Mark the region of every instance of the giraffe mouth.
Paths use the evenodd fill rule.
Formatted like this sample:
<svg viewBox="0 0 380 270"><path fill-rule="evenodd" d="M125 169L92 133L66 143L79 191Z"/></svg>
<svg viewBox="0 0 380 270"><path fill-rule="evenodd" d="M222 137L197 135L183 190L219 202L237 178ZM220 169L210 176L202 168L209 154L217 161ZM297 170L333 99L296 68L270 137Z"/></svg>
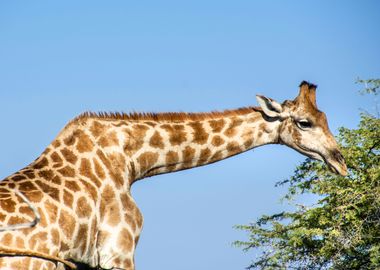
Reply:
<svg viewBox="0 0 380 270"><path fill-rule="evenodd" d="M303 154L310 158L317 160L322 161L327 165L330 171L334 173L339 175L346 176L347 174L347 168L343 157L339 151L334 151L327 157L326 157L320 153L304 147L300 146L298 146L298 151Z"/></svg>
<svg viewBox="0 0 380 270"><path fill-rule="evenodd" d="M331 171L342 176L346 176L347 174L347 166L344 158L340 151L336 150L330 153L329 158L324 161L327 163Z"/></svg>

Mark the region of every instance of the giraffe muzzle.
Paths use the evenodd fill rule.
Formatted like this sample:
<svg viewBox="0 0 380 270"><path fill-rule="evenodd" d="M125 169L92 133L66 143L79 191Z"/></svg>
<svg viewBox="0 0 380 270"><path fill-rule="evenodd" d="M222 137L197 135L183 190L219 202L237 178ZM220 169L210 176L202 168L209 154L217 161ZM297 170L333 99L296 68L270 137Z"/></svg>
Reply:
<svg viewBox="0 0 380 270"><path fill-rule="evenodd" d="M331 171L342 176L346 176L347 174L347 168L345 160L343 156L339 150L333 150L330 154L328 158L326 159L326 163Z"/></svg>

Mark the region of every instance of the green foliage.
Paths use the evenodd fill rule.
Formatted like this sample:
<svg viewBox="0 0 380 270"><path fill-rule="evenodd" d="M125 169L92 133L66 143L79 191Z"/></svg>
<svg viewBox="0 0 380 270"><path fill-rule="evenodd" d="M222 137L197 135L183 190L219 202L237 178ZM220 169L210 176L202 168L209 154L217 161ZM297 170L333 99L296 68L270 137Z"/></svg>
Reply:
<svg viewBox="0 0 380 270"><path fill-rule="evenodd" d="M253 269L374 269L380 269L380 121L379 117L363 113L357 129L340 128L338 139L349 170L349 176L343 177L330 173L324 164L308 159L296 168L294 175L287 180L278 183L278 185L289 185L288 193L283 200L293 202L296 197L302 194L311 194L318 195L318 202L311 207L297 205L295 210L262 217L254 223L236 227L249 232L249 239L245 241L238 241L234 243L245 250L258 249L261 253L248 268Z"/></svg>

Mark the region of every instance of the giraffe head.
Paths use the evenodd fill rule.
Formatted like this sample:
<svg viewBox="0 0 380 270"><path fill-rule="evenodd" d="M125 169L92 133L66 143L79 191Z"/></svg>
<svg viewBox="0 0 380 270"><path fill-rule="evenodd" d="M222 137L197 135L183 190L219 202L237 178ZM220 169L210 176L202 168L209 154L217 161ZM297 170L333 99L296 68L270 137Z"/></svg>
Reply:
<svg viewBox="0 0 380 270"><path fill-rule="evenodd" d="M257 99L264 113L267 117L269 121L280 120L279 142L286 145L311 158L323 161L327 164L331 171L344 176L347 174L347 168L343 157L340 151L337 143L328 126L326 115L317 108L316 99L316 86L304 81L300 85L300 91L298 96L292 101L287 100L281 104L269 98L262 96L257 96Z"/></svg>

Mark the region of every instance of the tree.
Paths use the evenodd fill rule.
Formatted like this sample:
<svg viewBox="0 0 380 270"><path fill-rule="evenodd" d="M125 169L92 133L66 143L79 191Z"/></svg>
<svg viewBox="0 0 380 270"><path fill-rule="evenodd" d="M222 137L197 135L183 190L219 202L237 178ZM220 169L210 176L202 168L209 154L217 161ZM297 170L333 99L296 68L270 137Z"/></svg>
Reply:
<svg viewBox="0 0 380 270"><path fill-rule="evenodd" d="M360 122L357 129L340 128L338 139L349 170L348 177L343 177L330 173L324 164L308 159L296 168L293 176L277 185L289 185L288 191L283 199L294 204L294 200L300 195L305 194L319 195L316 204L311 207L297 204L294 211L286 211L272 215L264 215L255 222L249 225L242 225L236 227L249 232L249 240L234 243L245 250L257 249L261 252L247 269L380 269L380 122L379 115L372 115L368 113L362 113ZM366 85L365 92L379 94L380 80L365 80Z"/></svg>

